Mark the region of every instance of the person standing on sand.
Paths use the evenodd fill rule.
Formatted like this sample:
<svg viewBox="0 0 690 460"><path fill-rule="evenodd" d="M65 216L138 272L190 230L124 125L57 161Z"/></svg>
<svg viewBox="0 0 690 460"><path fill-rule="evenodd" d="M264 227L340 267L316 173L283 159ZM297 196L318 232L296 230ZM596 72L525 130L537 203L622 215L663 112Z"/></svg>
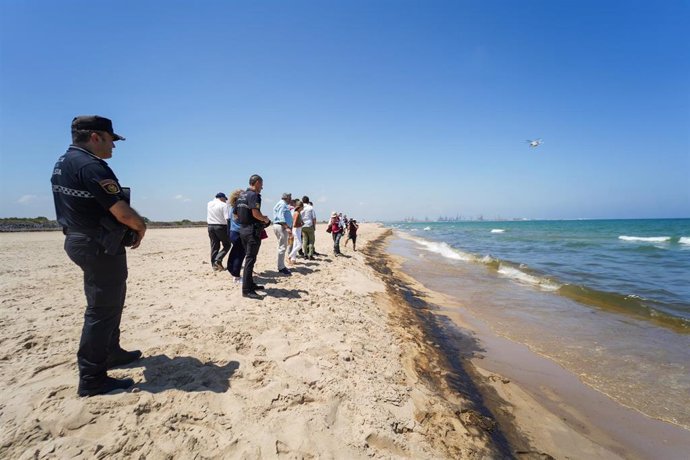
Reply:
<svg viewBox="0 0 690 460"><path fill-rule="evenodd" d="M316 244L315 242L316 238L316 234L315 232L314 241L314 250L313 255L315 256L319 256L324 255L319 253L318 253L316 249ZM316 213L314 210L314 214L313 227L315 231L317 220ZM314 207L314 203L310 200L309 202L312 207Z"/></svg>
<svg viewBox="0 0 690 460"><path fill-rule="evenodd" d="M231 193L228 204L229 204L228 234L232 247L228 256L227 269L233 277L236 284L242 283L240 275L242 265L245 255L245 250L240 237L240 225L235 211L238 198L242 192L240 188Z"/></svg>
<svg viewBox="0 0 690 460"><path fill-rule="evenodd" d="M283 193L281 199L276 204L273 209L273 228L275 236L278 240L277 259L277 268L279 272L286 275L290 275L290 271L285 267L285 255L289 236L292 226L292 215L289 208L289 204L292 198L290 193Z"/></svg>
<svg viewBox="0 0 690 460"><path fill-rule="evenodd" d="M333 247L335 256L341 255L340 247L339 246L342 235L343 229L338 213L333 212L330 219L329 224L334 245Z"/></svg>
<svg viewBox="0 0 690 460"><path fill-rule="evenodd" d="M343 218L343 214L340 212L338 212L337 215L337 220L341 230L341 238L342 240L342 236L345 234L346 226L344 225Z"/></svg>
<svg viewBox="0 0 690 460"><path fill-rule="evenodd" d="M100 116L78 116L73 119L71 127L72 143L65 154L59 158L53 169L51 181L57 220L66 235L64 249L69 257L84 272L84 288L87 304L77 357L79 372L78 396L93 396L131 387L135 382L130 378L118 379L107 376L107 369L131 363L141 357L141 350L125 351L120 344L120 325L126 294L126 282L128 274L125 245L135 249L141 244L146 232L145 220L129 205L129 196L122 189L116 176L104 160L112 157L115 142L125 138L114 133L111 120Z"/></svg>
<svg viewBox="0 0 690 460"><path fill-rule="evenodd" d="M288 240L286 248L286 254L288 255L292 252L294 237L292 230L294 228L290 228L292 229L288 232ZM292 198L288 204L288 207L290 214L293 218L293 224L291 227L294 227L294 218L293 213L294 215L295 204L296 200Z"/></svg>
<svg viewBox="0 0 690 460"><path fill-rule="evenodd" d="M230 249L231 244L229 240L227 227L228 211L227 198L224 193L220 192L216 194L215 199L207 203L207 217L208 231L211 247L211 264L214 271L220 271L224 270L221 262ZM222 242L222 250L219 250Z"/></svg>
<svg viewBox="0 0 690 460"><path fill-rule="evenodd" d="M311 204L307 195L302 198L303 208L300 214L304 223L302 228L303 246L302 248L304 257L310 260L314 260L315 229L316 221L316 215L312 205Z"/></svg>
<svg viewBox="0 0 690 460"><path fill-rule="evenodd" d="M263 180L260 176L255 174L250 177L249 182L250 187L245 191L240 194L237 200L235 210L240 226L240 238L246 252L245 257L245 263L242 275L242 296L255 299L263 299L255 291L264 289L264 287L255 283L253 279L253 270L260 247L262 230L271 223L270 219L262 214L260 210L261 206L261 197L260 193L263 188Z"/></svg>
<svg viewBox="0 0 690 460"><path fill-rule="evenodd" d="M293 247L289 255L289 261L293 264L295 264L297 260L297 255L302 246L302 230L304 223L301 216L301 212L303 208L303 203L299 200L295 200L295 206L293 212L293 228L292 230L294 241Z"/></svg>
<svg viewBox="0 0 690 460"><path fill-rule="evenodd" d="M348 233L345 245L346 246L349 241L352 240L353 244L353 250L356 251L356 245L358 225L356 220L351 218L348 224Z"/></svg>

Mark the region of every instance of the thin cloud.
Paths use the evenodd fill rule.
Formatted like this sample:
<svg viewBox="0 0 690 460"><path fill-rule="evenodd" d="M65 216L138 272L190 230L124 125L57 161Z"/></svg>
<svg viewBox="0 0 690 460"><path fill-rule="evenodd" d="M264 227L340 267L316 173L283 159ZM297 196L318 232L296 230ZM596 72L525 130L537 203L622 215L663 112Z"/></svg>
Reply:
<svg viewBox="0 0 690 460"><path fill-rule="evenodd" d="M36 195L28 194L20 197L17 201L17 203L22 204L30 204L41 200L42 198Z"/></svg>
<svg viewBox="0 0 690 460"><path fill-rule="evenodd" d="M175 196L174 199L180 201L184 203L187 203L192 201L191 199L178 194L178 195Z"/></svg>

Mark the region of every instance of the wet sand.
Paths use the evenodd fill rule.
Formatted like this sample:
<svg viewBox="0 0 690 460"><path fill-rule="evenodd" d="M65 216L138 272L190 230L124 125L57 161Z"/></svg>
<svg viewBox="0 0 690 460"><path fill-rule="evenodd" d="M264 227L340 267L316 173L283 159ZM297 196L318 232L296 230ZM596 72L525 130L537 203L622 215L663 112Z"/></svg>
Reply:
<svg viewBox="0 0 690 460"><path fill-rule="evenodd" d="M533 449L548 453L557 458L646 458L683 459L690 448L690 432L677 425L654 419L624 406L582 382L579 378L553 361L532 351L525 346L498 335L483 320L478 318L456 298L430 290L416 280L403 273L409 273L422 279L430 275L427 261L417 265L412 262L417 253L406 254L404 245L396 244L394 253L401 256L391 256L392 269L414 295L422 300L433 315L435 321L443 325L449 344L443 347L449 353L461 356L460 364L470 362L472 370L489 381L490 390L482 385L478 387L495 417L513 427L529 440ZM463 344L454 349L453 342Z"/></svg>

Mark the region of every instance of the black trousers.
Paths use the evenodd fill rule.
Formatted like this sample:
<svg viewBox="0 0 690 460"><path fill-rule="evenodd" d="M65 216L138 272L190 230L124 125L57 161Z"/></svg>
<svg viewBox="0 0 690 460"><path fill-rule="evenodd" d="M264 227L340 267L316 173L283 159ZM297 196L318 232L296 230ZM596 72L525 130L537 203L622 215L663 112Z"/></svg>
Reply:
<svg viewBox="0 0 690 460"><path fill-rule="evenodd" d="M211 247L211 263L212 265L217 262L221 262L230 249L231 244L228 235L228 229L227 225L208 224L208 231ZM220 250L221 244L222 242L222 250Z"/></svg>
<svg viewBox="0 0 690 460"><path fill-rule="evenodd" d="M109 354L120 349L120 323L126 295L126 281L128 274L125 247L116 255L106 255L102 246L89 236L80 234L67 234L64 247L70 259L81 268L84 274L84 288L87 304L77 358L80 377L80 387L98 387L106 376L106 360Z"/></svg>
<svg viewBox="0 0 690 460"><path fill-rule="evenodd" d="M245 250L245 262L242 275L242 292L246 293L253 290L253 286L256 284L253 279L253 270L261 244L260 228L257 233L256 229L248 230L243 229L240 233L240 237Z"/></svg>

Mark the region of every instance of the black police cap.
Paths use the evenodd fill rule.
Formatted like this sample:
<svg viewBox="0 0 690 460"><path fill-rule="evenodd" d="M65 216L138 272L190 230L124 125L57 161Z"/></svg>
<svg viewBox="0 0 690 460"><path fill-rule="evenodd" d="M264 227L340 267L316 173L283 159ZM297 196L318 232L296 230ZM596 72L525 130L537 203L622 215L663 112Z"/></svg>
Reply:
<svg viewBox="0 0 690 460"><path fill-rule="evenodd" d="M111 120L107 118L96 115L88 115L84 116L78 116L73 119L71 127L73 132L82 130L87 131L102 131L107 132L112 136L115 141L124 140L126 139L124 137L114 133Z"/></svg>

